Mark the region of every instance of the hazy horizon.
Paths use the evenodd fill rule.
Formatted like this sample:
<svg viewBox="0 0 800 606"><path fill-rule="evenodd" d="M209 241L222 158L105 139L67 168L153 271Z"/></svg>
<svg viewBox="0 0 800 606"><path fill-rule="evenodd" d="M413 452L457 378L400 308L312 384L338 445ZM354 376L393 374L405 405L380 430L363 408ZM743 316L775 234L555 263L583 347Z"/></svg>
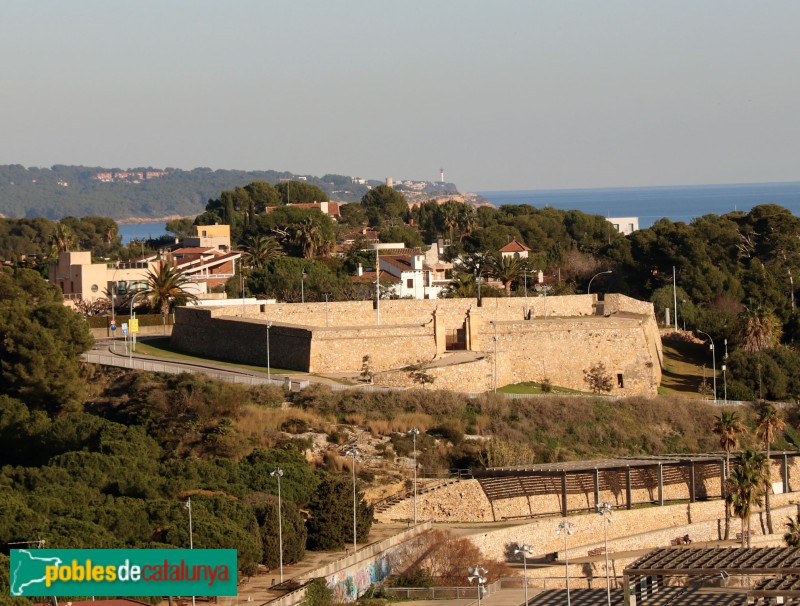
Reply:
<svg viewBox="0 0 800 606"><path fill-rule="evenodd" d="M800 38L796 34L800 3L784 0L767 3L677 0L667 3L509 0L491 4L474 0L409 1L389 4L361 0L288 2L249 0L223 4L203 0L163 3L145 0L132 7L92 0L9 2L0 25L0 47L4 52L0 163L45 167L57 164L97 166L285 170L298 174L335 173L359 177L439 180L439 169L464 192L798 182L800 127L796 115L800 94Z"/></svg>

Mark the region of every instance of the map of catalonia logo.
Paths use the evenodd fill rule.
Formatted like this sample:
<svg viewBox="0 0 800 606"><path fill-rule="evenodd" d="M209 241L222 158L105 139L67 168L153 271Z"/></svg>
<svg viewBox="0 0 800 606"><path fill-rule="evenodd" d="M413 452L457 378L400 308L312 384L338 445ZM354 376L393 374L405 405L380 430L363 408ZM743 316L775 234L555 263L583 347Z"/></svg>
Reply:
<svg viewBox="0 0 800 606"><path fill-rule="evenodd" d="M237 596L237 550L218 549L17 549L10 552L10 596L90 595L95 596Z"/></svg>

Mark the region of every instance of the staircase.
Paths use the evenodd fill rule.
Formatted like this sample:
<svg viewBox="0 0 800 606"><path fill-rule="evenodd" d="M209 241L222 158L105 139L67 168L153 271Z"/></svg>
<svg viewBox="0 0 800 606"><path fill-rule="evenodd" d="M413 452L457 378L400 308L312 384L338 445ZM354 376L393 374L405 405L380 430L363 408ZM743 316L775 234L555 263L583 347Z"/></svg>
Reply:
<svg viewBox="0 0 800 606"><path fill-rule="evenodd" d="M460 478L419 478L417 481L417 496L431 492L461 481ZM383 499L375 504L375 513L381 513L389 509L399 503L414 496L413 486L411 489L405 489L398 492Z"/></svg>

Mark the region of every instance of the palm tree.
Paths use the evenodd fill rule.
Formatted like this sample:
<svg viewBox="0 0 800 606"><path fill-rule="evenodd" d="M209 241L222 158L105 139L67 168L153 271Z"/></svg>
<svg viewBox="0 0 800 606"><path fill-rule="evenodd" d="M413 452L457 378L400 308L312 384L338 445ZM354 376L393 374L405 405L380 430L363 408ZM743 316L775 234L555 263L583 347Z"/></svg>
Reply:
<svg viewBox="0 0 800 606"><path fill-rule="evenodd" d="M269 237L259 234L248 238L243 245L247 265L252 268L257 269L262 269L272 260L285 255L282 247L278 240L273 237Z"/></svg>
<svg viewBox="0 0 800 606"><path fill-rule="evenodd" d="M762 505L764 495L766 488L766 460L763 453L747 449L738 456L726 482L726 499L731 503L734 513L741 519L741 544L742 548L750 546L750 517L753 507Z"/></svg>
<svg viewBox="0 0 800 606"><path fill-rule="evenodd" d="M523 268L522 260L518 257L504 256L498 254L490 258L490 273L492 277L501 282L507 295L510 291L513 281L518 281L522 274Z"/></svg>
<svg viewBox="0 0 800 606"><path fill-rule="evenodd" d="M773 529L770 505L771 479L769 474L770 466L770 454L771 444L775 441L777 434L784 429L785 423L779 410L771 405L763 405L760 409L756 421L756 436L764 442L766 447L767 473L767 484L765 498L765 505L767 517L767 525L769 533L773 534Z"/></svg>
<svg viewBox="0 0 800 606"><path fill-rule="evenodd" d="M304 258L314 258L318 253L323 252L326 246L326 238L318 222L310 218L305 218L299 223L293 226L293 241L302 251Z"/></svg>
<svg viewBox="0 0 800 606"><path fill-rule="evenodd" d="M800 515L787 518L785 525L788 531L784 534L783 539L787 546L792 547L800 547Z"/></svg>
<svg viewBox="0 0 800 606"><path fill-rule="evenodd" d="M738 446L739 435L744 432L744 426L736 411L724 411L715 420L712 430L719 438L720 447L724 449L726 453L724 476L725 481L729 477L730 469L730 457L732 450ZM725 503L725 528L724 539L728 541L730 530L730 505L724 493Z"/></svg>
<svg viewBox="0 0 800 606"><path fill-rule="evenodd" d="M197 301L197 296L186 289L189 284L193 284L192 280L174 267L172 261L168 259L159 263L155 269L150 269L146 274L146 287L139 291L144 294L152 308L158 308L164 314L168 313L172 305L176 302Z"/></svg>
<svg viewBox="0 0 800 606"><path fill-rule="evenodd" d="M51 250L51 254L57 257L59 252L70 251L74 245L76 238L74 233L70 226L62 222L58 222L50 238Z"/></svg>
<svg viewBox="0 0 800 606"><path fill-rule="evenodd" d="M738 336L741 350L752 353L771 348L779 341L781 329L777 319L773 313L747 309L747 310L741 317L741 325Z"/></svg>

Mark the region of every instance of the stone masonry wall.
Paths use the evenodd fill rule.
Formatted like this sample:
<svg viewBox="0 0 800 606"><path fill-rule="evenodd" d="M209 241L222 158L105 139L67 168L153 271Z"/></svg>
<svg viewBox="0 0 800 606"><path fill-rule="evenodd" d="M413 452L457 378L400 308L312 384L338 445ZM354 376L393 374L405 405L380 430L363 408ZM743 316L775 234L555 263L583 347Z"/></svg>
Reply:
<svg viewBox="0 0 800 606"><path fill-rule="evenodd" d="M561 478L553 477L546 494L538 494L534 496L489 500L477 479L463 480L417 496L417 515L419 520L429 520L439 522L489 522L535 515L558 514L561 510ZM721 468L718 474L714 463L704 467L697 464L695 478L695 494L697 498L719 498L721 494ZM606 482L614 489L600 490L600 502L608 502L615 506L625 506L625 473L621 471L615 472L618 478L608 477L611 472L603 471L606 476ZM567 505L569 510L590 509L594 507L594 481L587 481L581 493L567 493ZM681 481L664 485L664 500L686 500L690 499L688 468L684 468L678 476ZM413 499L408 498L375 515L379 522L407 519L413 515ZM788 461L789 487L800 492L800 457L789 456ZM783 458L773 458L770 471L775 493L783 492ZM657 487L632 489L632 500L634 504L651 502L657 499ZM771 499L779 498L781 494L774 494ZM665 470L665 478L670 475Z"/></svg>
<svg viewBox="0 0 800 606"><path fill-rule="evenodd" d="M389 331L375 327L313 329L309 371L314 372L335 369L339 371L359 371L362 367L363 356L370 355L370 366L373 371L382 371L433 359L436 354L436 347L432 321L426 325L395 326Z"/></svg>
<svg viewBox="0 0 800 606"><path fill-rule="evenodd" d="M188 353L249 364L267 366L267 331L269 335L269 349L270 365L274 367L304 371L308 368L311 348L311 332L303 327L279 325L273 324L268 331L266 321L252 318L244 320L236 317L214 317L212 310L186 307L176 309L176 319L170 343Z"/></svg>

